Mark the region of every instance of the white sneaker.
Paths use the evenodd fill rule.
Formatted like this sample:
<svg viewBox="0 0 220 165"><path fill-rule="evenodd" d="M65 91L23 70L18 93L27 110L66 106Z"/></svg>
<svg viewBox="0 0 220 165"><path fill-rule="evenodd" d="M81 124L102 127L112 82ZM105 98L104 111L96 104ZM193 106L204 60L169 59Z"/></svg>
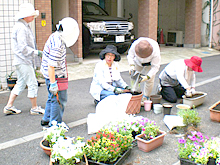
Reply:
<svg viewBox="0 0 220 165"><path fill-rule="evenodd" d="M156 89L156 92L159 96L161 93L162 88L160 84L159 83Z"/></svg>
<svg viewBox="0 0 220 165"><path fill-rule="evenodd" d="M30 113L33 115L40 115L45 113L45 110L40 107L42 106L37 106L37 108L33 109L31 107Z"/></svg>
<svg viewBox="0 0 220 165"><path fill-rule="evenodd" d="M20 114L21 112L21 110L19 110L13 106L11 107L6 107L5 105L3 112L3 113L8 114Z"/></svg>

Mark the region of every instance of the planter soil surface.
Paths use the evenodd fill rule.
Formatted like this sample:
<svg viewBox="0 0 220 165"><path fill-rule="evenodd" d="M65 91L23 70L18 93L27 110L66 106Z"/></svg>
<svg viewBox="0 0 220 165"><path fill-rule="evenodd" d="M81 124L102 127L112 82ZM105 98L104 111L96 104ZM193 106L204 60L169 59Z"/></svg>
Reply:
<svg viewBox="0 0 220 165"><path fill-rule="evenodd" d="M196 94L192 95L192 97L185 97L188 98L196 98L202 96L204 94Z"/></svg>
<svg viewBox="0 0 220 165"><path fill-rule="evenodd" d="M216 105L213 109L214 110L220 111L220 104Z"/></svg>

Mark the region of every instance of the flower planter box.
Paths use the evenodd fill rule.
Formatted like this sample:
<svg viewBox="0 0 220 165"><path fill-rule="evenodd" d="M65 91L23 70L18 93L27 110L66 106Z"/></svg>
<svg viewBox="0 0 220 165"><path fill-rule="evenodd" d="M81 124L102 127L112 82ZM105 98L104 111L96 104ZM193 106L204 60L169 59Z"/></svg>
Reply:
<svg viewBox="0 0 220 165"><path fill-rule="evenodd" d="M210 116L211 120L215 121L220 122L220 101L217 102L210 107L209 108L210 112Z"/></svg>
<svg viewBox="0 0 220 165"><path fill-rule="evenodd" d="M127 158L130 154L131 153L131 149L127 150L116 162L112 163L106 163L100 162L96 162L92 160L88 159L89 165L122 165L123 163Z"/></svg>
<svg viewBox="0 0 220 165"><path fill-rule="evenodd" d="M160 135L155 138L151 140L145 140L141 138L145 135L144 134L140 134L135 137L137 141L138 147L141 150L145 152L148 152L155 149L156 148L162 145L164 140L164 136L166 135L166 132L162 131L160 131L161 135Z"/></svg>
<svg viewBox="0 0 220 165"><path fill-rule="evenodd" d="M12 90L15 85L17 81L17 78L7 78L7 83L9 90Z"/></svg>
<svg viewBox="0 0 220 165"><path fill-rule="evenodd" d="M185 95L181 98L183 98L183 104L189 105L192 109L194 105L196 107L198 106L202 104L203 104L203 103L205 99L205 95L206 97L207 93L201 92L196 92L196 94L191 98L187 98Z"/></svg>
<svg viewBox="0 0 220 165"><path fill-rule="evenodd" d="M132 93L132 96L129 102L126 110L126 114L136 114L140 113L141 106L141 102L143 94L142 92L141 94L133 95Z"/></svg>
<svg viewBox="0 0 220 165"><path fill-rule="evenodd" d="M51 149L53 148L51 148L47 146L46 147L46 143L49 143L44 139L43 138L40 142L40 146L47 155L50 156L51 154Z"/></svg>
<svg viewBox="0 0 220 165"><path fill-rule="evenodd" d="M202 165L198 163L196 163L187 159L181 158L178 157L178 158L180 161L180 165ZM208 165L216 165L215 160L216 159L210 159L209 157L209 160L207 164Z"/></svg>

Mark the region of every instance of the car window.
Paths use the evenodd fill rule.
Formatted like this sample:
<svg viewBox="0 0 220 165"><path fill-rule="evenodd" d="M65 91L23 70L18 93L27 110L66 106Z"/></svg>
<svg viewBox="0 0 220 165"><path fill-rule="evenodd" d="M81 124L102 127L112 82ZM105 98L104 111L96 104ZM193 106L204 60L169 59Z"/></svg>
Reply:
<svg viewBox="0 0 220 165"><path fill-rule="evenodd" d="M105 11L102 11L104 10L100 8L100 7L93 3L83 3L83 14L86 15L107 15Z"/></svg>

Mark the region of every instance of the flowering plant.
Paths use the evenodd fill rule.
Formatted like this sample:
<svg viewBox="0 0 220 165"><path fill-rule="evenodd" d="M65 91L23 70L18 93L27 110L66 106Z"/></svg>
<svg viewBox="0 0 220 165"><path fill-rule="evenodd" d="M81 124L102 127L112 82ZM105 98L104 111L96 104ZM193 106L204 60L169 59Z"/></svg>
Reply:
<svg viewBox="0 0 220 165"><path fill-rule="evenodd" d="M216 159L216 163L220 164L220 157L219 159L220 153L220 148L219 150L220 143L219 145L220 140L215 140L217 139L213 138L211 140L207 137L206 137L200 132L192 131L190 136L189 134L186 139L182 138L178 140L178 144L179 158L182 158L187 159L196 163L205 164L207 164L209 160L209 158L213 158Z"/></svg>
<svg viewBox="0 0 220 165"><path fill-rule="evenodd" d="M141 116L128 115L127 117L120 121L111 122L111 123L103 127L103 129L107 129L114 132L115 131L123 135L134 135L134 131L135 133L136 134L140 134L142 130L143 127L147 125L147 123L152 122L147 118L145 118Z"/></svg>
<svg viewBox="0 0 220 165"><path fill-rule="evenodd" d="M81 160L84 153L83 148L85 146L85 142L83 142L81 141L85 138L79 137L78 136L75 140L74 136L73 138L68 137L64 138L65 137L60 136L55 143L52 148L51 158L51 162L59 162L59 165L71 165L80 162L80 158Z"/></svg>
<svg viewBox="0 0 220 165"><path fill-rule="evenodd" d="M143 128L142 127L142 132L144 135L144 139L146 140L150 140L156 137L161 134L159 128L156 124L155 122L148 122L146 126Z"/></svg>
<svg viewBox="0 0 220 165"><path fill-rule="evenodd" d="M89 159L90 159L97 162L102 162L106 163L107 162L109 163L114 162L127 150L132 147L132 141L133 139L131 135L122 135L116 132L110 132L109 130L105 129L106 130L101 130L97 132L95 137L93 137L87 141L85 148L85 153L88 158Z"/></svg>
<svg viewBox="0 0 220 165"><path fill-rule="evenodd" d="M60 136L65 137L65 133L68 132L69 128L64 122L60 123L55 122L57 121L52 121L52 126L48 128L45 128L47 129L43 131L45 131L44 138L49 144L50 147L52 147L58 139Z"/></svg>

